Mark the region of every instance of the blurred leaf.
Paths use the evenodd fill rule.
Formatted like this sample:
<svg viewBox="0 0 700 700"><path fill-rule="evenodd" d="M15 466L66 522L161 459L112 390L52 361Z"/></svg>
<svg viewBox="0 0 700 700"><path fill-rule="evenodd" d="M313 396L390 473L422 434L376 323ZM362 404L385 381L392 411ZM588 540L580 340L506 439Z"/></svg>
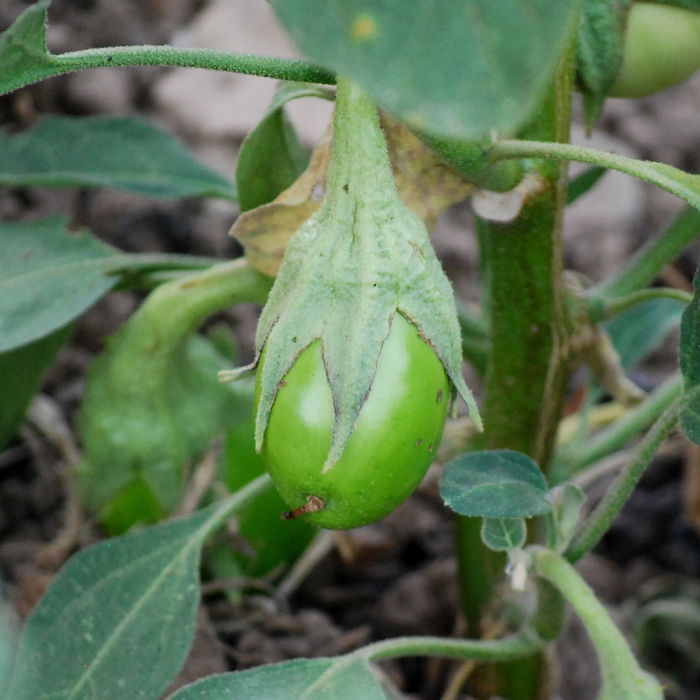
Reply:
<svg viewBox="0 0 700 700"><path fill-rule="evenodd" d="M647 301L628 310L604 324L606 330L619 356L623 367L627 369L631 368L639 361L659 346L670 330L678 324L685 306L682 302L671 299L660 298Z"/></svg>
<svg viewBox="0 0 700 700"><path fill-rule="evenodd" d="M357 81L387 110L416 129L470 139L485 136L492 130L511 135L528 117L552 75L571 29L576 3L572 0L498 0L467 0L461 3L448 3L436 0L413 3L408 12L404 0L272 0L273 7L303 52L315 61Z"/></svg>
<svg viewBox="0 0 700 700"><path fill-rule="evenodd" d="M70 336L72 326L68 325L51 334L22 347L8 352L0 352L0 374L2 378L0 406L0 450L12 439L23 420L28 405L39 388L43 375L52 362L56 354Z"/></svg>
<svg viewBox="0 0 700 700"><path fill-rule="evenodd" d="M0 257L0 351L7 351L42 337L63 326L80 314L117 283L118 278L107 274L109 270L121 264L125 266L128 256L103 243L84 230L69 232L67 219L63 217L52 217L46 219L0 224L0 243L3 253Z"/></svg>
<svg viewBox="0 0 700 700"><path fill-rule="evenodd" d="M633 0L586 0L583 5L577 40L577 67L579 84L583 92L587 127L591 128L598 118L603 102L619 71L622 62L624 47L624 33L627 14Z"/></svg>
<svg viewBox="0 0 700 700"><path fill-rule="evenodd" d="M105 186L119 188L154 197L220 197L236 201L235 189L226 179L202 165L171 135L142 120L131 117L96 116L92 117L49 116L43 119L32 129L13 135L0 135L0 184L13 186L88 187Z"/></svg>
<svg viewBox="0 0 700 700"><path fill-rule="evenodd" d="M484 518L482 523L481 536L482 540L487 547L496 551L508 551L522 546L525 542L527 533L525 521L523 518Z"/></svg>
<svg viewBox="0 0 700 700"><path fill-rule="evenodd" d="M557 552L564 552L567 548L576 531L582 506L587 496L579 486L571 482L566 482L550 490L550 499L552 503L552 515L555 528L555 538L554 546Z"/></svg>
<svg viewBox="0 0 700 700"><path fill-rule="evenodd" d="M544 476L536 463L525 454L509 450L489 450L463 454L447 464L440 480L440 493L447 506L461 515L495 518L518 518L534 516L548 512L551 506L546 496L547 486Z"/></svg>
<svg viewBox="0 0 700 700"><path fill-rule="evenodd" d="M108 523L128 522L128 511L139 515L139 521L152 521L173 510L180 501L186 471L201 457L214 437L242 416L240 391L236 384L221 384L216 373L227 363L205 337L194 335L194 331L209 315L241 301L263 301L269 289L269 281L240 262L225 263L162 285L151 293L139 310L111 337L104 353L95 360L90 370L78 421L80 434L84 445L84 459L76 471L85 504L92 512L107 508L102 514ZM152 510L138 510L150 504Z"/></svg>
<svg viewBox="0 0 700 700"><path fill-rule="evenodd" d="M680 412L680 424L687 437L695 443L700 445L700 269L696 272L693 284L694 292L693 299L682 314L680 344L680 365L684 381L684 391L685 401Z"/></svg>
<svg viewBox="0 0 700 700"><path fill-rule="evenodd" d="M285 104L292 100L307 97L328 98L332 93L317 86L293 83L285 83L278 89L266 114L244 141L239 153L236 171L236 178L241 212L249 210L271 201L292 184L308 165L309 156L299 141L293 126L286 113Z"/></svg>
<svg viewBox="0 0 700 700"><path fill-rule="evenodd" d="M258 698L268 700L288 700L293 697L309 700L387 700L388 696L383 690L377 678L366 661L349 657L299 659L238 672L212 676L185 687L169 697L168 700L221 700L225 698Z"/></svg>
<svg viewBox="0 0 700 700"><path fill-rule="evenodd" d="M607 168L597 166L593 166L586 169L570 180L568 184L566 196L566 203L571 204L592 189L607 171Z"/></svg>

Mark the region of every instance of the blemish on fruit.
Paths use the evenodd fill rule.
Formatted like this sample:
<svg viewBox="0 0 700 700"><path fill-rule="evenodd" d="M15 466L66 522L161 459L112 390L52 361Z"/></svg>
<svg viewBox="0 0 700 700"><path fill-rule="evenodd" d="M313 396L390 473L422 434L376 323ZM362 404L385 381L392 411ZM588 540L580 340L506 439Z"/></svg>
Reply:
<svg viewBox="0 0 700 700"><path fill-rule="evenodd" d="M374 18L367 14L361 14L356 17L351 26L350 31L351 38L356 41L366 41L374 38L377 34L377 24Z"/></svg>
<svg viewBox="0 0 700 700"><path fill-rule="evenodd" d="M296 519L306 514L317 512L325 508L325 501L319 497L311 495L307 497L305 504L293 510L282 513L279 519L286 520L291 520Z"/></svg>
<svg viewBox="0 0 700 700"><path fill-rule="evenodd" d="M425 439L421 438L416 441L415 446L418 447L425 441L423 440Z"/></svg>
<svg viewBox="0 0 700 700"><path fill-rule="evenodd" d="M432 442L428 445L428 451L431 452L433 451L434 445Z"/></svg>
<svg viewBox="0 0 700 700"><path fill-rule="evenodd" d="M436 396L436 402L440 404L443 399L443 390L441 389L439 389Z"/></svg>

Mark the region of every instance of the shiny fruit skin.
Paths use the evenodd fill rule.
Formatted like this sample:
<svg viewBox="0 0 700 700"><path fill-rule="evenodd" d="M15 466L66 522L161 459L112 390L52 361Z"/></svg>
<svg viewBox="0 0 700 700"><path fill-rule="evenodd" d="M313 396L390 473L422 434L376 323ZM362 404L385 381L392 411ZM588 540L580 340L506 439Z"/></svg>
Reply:
<svg viewBox="0 0 700 700"><path fill-rule="evenodd" d="M700 68L700 12L692 11L677 7L647 3L635 3L631 8L626 31L623 65L618 76L608 95L615 97L644 97L684 81Z"/></svg>
<svg viewBox="0 0 700 700"><path fill-rule="evenodd" d="M310 496L322 499L324 506L320 511L305 514L303 518L327 529L347 529L362 526L384 517L407 498L420 482L433 459L443 430L450 394L450 385L441 361L420 336L415 326L397 313L380 354L375 378L351 436L339 460L323 474L322 468L330 447L334 418L332 396L321 354L320 342L315 342L303 350L288 373L274 401L260 454L283 499L294 509L304 505Z"/></svg>

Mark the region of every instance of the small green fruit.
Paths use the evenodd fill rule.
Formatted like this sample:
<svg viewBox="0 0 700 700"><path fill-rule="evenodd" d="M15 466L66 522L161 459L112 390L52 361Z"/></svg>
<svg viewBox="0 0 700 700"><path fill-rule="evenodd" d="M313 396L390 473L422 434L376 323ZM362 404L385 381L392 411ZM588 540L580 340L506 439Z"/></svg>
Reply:
<svg viewBox="0 0 700 700"><path fill-rule="evenodd" d="M301 516L324 528L347 529L361 526L382 518L406 499L420 482L432 461L442 433L450 396L450 385L441 361L420 336L416 327L397 313L380 353L375 377L351 435L338 461L324 472L323 467L330 449L334 422L334 408L319 341L313 343L302 351L282 383L273 404L264 437L261 456L283 499L295 510L288 517ZM265 359L264 350L257 373L260 378ZM257 386L256 403L261 389Z"/></svg>
<svg viewBox="0 0 700 700"><path fill-rule="evenodd" d="M614 97L644 97L684 81L700 68L700 12L688 10L677 7L642 2L633 4L628 19L622 68L608 94Z"/></svg>

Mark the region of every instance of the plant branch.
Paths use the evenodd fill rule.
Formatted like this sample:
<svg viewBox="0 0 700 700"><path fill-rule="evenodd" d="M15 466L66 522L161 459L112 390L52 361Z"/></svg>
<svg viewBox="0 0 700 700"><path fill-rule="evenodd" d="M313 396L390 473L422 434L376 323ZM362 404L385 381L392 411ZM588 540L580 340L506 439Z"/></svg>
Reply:
<svg viewBox="0 0 700 700"><path fill-rule="evenodd" d="M597 598L586 582L569 562L554 551L538 547L530 549L533 554L533 561L536 572L556 586L579 615L595 647L601 669L602 687L597 700L662 700L663 695L659 683L651 676L640 668L620 630L616 627L607 611Z"/></svg>
<svg viewBox="0 0 700 700"><path fill-rule="evenodd" d="M639 289L622 296L613 298L607 298L595 297L590 304L591 319L595 322L600 322L608 320L638 305L653 299L672 299L684 304L689 304L693 297L691 293L675 288L658 287Z"/></svg>
<svg viewBox="0 0 700 700"><path fill-rule="evenodd" d="M518 158L541 158L582 162L616 170L658 186L674 194L700 210L700 175L692 175L666 164L640 160L594 149L556 142L503 140L493 144L489 156L495 160Z"/></svg>
<svg viewBox="0 0 700 700"><path fill-rule="evenodd" d="M573 563L594 547L613 522L637 484L656 451L677 424L679 411L682 399L679 398L671 404L657 420L640 444L634 457L627 467L618 475L599 504L577 534L566 553L567 559Z"/></svg>
<svg viewBox="0 0 700 700"><path fill-rule="evenodd" d="M574 455L570 460L574 463L569 473L576 473L583 468L603 458L624 446L635 436L652 424L677 398L683 390L683 383L680 373L675 373L654 390L644 401L627 412L625 416L621 418L608 428L589 440L587 446L583 452Z"/></svg>
<svg viewBox="0 0 700 700"><path fill-rule="evenodd" d="M590 298L608 298L622 296L642 288L651 282L665 266L674 261L680 253L700 232L700 211L692 207L686 207L676 217L669 227L656 237L648 241L631 257L617 274L593 287L589 292Z"/></svg>
<svg viewBox="0 0 700 700"><path fill-rule="evenodd" d="M402 637L379 641L364 647L356 653L372 661L409 656L424 656L492 661L504 661L528 656L543 648L544 643L531 633L522 632L497 640L484 640L452 639L428 636Z"/></svg>
<svg viewBox="0 0 700 700"><path fill-rule="evenodd" d="M56 69L55 75L91 68L121 66L165 66L199 68L253 75L281 80L314 83L335 84L335 76L327 70L302 60L246 54L238 54L199 48L184 48L165 45L158 46L144 45L142 46L124 46L97 48L65 53L52 56L52 62Z"/></svg>

